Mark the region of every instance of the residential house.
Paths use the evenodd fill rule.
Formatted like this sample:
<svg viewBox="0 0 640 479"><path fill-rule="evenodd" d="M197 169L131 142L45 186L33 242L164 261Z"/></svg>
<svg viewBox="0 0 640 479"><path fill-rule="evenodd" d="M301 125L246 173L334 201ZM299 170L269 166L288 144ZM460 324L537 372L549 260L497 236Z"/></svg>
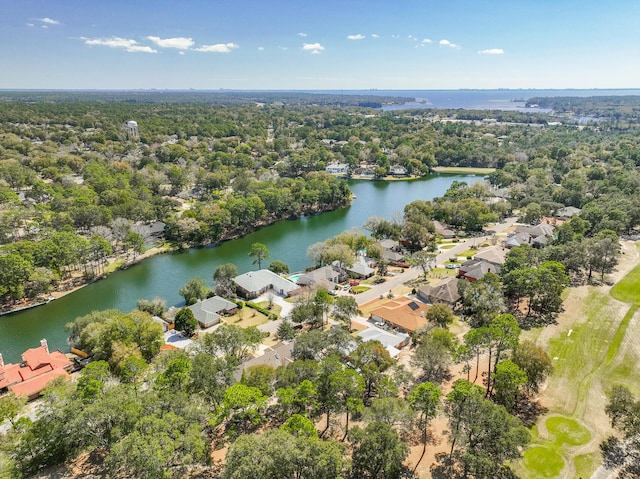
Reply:
<svg viewBox="0 0 640 479"><path fill-rule="evenodd" d="M399 165L394 165L389 168L389 174L390 174L395 177L399 177L408 176L408 171L406 167Z"/></svg>
<svg viewBox="0 0 640 479"><path fill-rule="evenodd" d="M435 227L435 232L436 234L441 236L446 239L450 239L455 237L456 233L452 230L446 227L445 225L438 221L433 221L434 229Z"/></svg>
<svg viewBox="0 0 640 479"><path fill-rule="evenodd" d="M346 266L344 269L353 277L360 279L365 279L371 277L375 273L375 269L370 266L367 262L365 257L359 256L356 260L352 266Z"/></svg>
<svg viewBox="0 0 640 479"><path fill-rule="evenodd" d="M345 163L340 163L334 162L328 164L325 169L328 172L332 174L339 175L344 175L348 174L349 169L349 165Z"/></svg>
<svg viewBox="0 0 640 479"><path fill-rule="evenodd" d="M547 223L541 223L534 226L518 226L513 234L510 235L503 243L506 248L510 248L528 244L534 247L544 247L554 234L555 227Z"/></svg>
<svg viewBox="0 0 640 479"><path fill-rule="evenodd" d="M363 342L378 340L389 353L392 358L396 358L400 352L401 349L410 343L410 336L405 333L397 333L386 331L382 329L374 327L368 327L368 328L358 333L358 337L360 337Z"/></svg>
<svg viewBox="0 0 640 479"><path fill-rule="evenodd" d="M569 207L564 207L559 209L555 212L555 216L559 218L571 218L574 216L580 216L582 209L571 206L567 206Z"/></svg>
<svg viewBox="0 0 640 479"><path fill-rule="evenodd" d="M473 259L465 262L461 265L458 271L458 277L466 279L469 281L474 282L480 279L489 273L499 274L501 270L500 266L485 260Z"/></svg>
<svg viewBox="0 0 640 479"><path fill-rule="evenodd" d="M417 293L418 298L430 304L443 303L453 306L461 297L458 291L458 279L452 277L446 279L435 285L423 285L418 288Z"/></svg>
<svg viewBox="0 0 640 479"><path fill-rule="evenodd" d="M493 246L483 249L474 255L474 259L484 260L497 265L501 265L504 264L506 256L508 252L506 248L498 246Z"/></svg>
<svg viewBox="0 0 640 479"><path fill-rule="evenodd" d="M378 242L378 244L382 250L382 258L390 262L394 262L403 261L404 257L401 246L397 241L390 239L386 239Z"/></svg>
<svg viewBox="0 0 640 479"><path fill-rule="evenodd" d="M293 362L292 351L293 353L294 342L281 341L273 346L265 348L262 353L243 362L234 373L237 380L240 380L242 373L252 366L269 366L275 369L282 366L285 366Z"/></svg>
<svg viewBox="0 0 640 479"><path fill-rule="evenodd" d="M282 296L288 296L300 288L297 284L266 269L255 271L251 271L235 277L233 280L236 285L237 290L239 294L248 299L255 298L264 293L270 290Z"/></svg>
<svg viewBox="0 0 640 479"><path fill-rule="evenodd" d="M305 273L298 278L297 283L298 285L307 286L312 286L317 285L322 288L330 290L335 288L342 280L342 274L331 265L327 265Z"/></svg>
<svg viewBox="0 0 640 479"><path fill-rule="evenodd" d="M426 325L427 321L425 317L428 309L428 306L406 297L400 297L389 301L383 305L371 311L370 318L375 322L386 324L398 329L398 331L410 334L421 326Z"/></svg>
<svg viewBox="0 0 640 479"><path fill-rule="evenodd" d="M235 313L238 307L237 304L218 296L214 296L204 300L199 300L194 304L187 307L193 312L195 318L202 328L208 328L219 323L221 317L227 315L231 315Z"/></svg>
<svg viewBox="0 0 640 479"><path fill-rule="evenodd" d="M73 362L60 351L54 351L50 353L46 339L42 339L40 347L29 349L22 354L22 362L18 364L5 364L0 354L0 392L8 390L19 396L25 396L30 400L37 398L48 383L59 377L70 378L69 373L73 366Z"/></svg>

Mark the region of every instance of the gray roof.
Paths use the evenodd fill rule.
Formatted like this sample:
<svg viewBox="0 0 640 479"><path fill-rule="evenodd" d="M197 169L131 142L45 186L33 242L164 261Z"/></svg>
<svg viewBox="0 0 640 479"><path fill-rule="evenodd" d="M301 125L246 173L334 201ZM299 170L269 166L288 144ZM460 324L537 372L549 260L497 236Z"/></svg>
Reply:
<svg viewBox="0 0 640 479"><path fill-rule="evenodd" d="M285 366L293 361L292 353L294 345L294 342L280 342L271 347L269 347L264 350L264 354L250 359L241 364L236 372L236 376L243 371L246 371L249 367L261 365L271 366L275 369L281 366Z"/></svg>
<svg viewBox="0 0 640 479"><path fill-rule="evenodd" d="M492 246L482 250L475 255L474 254L474 259L481 259L496 264L502 264L505 262L505 258L508 251L501 247L496 246Z"/></svg>
<svg viewBox="0 0 640 479"><path fill-rule="evenodd" d="M333 266L327 265L308 272L301 276L298 280L298 284L303 285L310 285L315 284L319 282L326 281L333 283L339 283L339 279L340 273L334 270Z"/></svg>
<svg viewBox="0 0 640 479"><path fill-rule="evenodd" d="M193 312L194 316L201 326L205 328L216 324L220 321L221 314L234 309L238 307L236 304L223 298L218 296L214 296L203 301L198 299L198 302L187 307Z"/></svg>
<svg viewBox="0 0 640 479"><path fill-rule="evenodd" d="M490 273L499 274L501 269L498 265L493 264L483 260L480 260L473 264L468 265L468 267L463 270L461 267L460 275L470 279L481 279L485 275L490 272ZM466 261L463 266L467 264Z"/></svg>
<svg viewBox="0 0 640 479"><path fill-rule="evenodd" d="M370 327L357 334L364 342L369 341L377 340L385 347L392 357L396 357L399 352L399 348L405 345L409 337L409 335L405 333L392 333L378 328Z"/></svg>
<svg viewBox="0 0 640 479"><path fill-rule="evenodd" d="M255 271L251 271L235 277L233 280L240 288L251 293L258 294L260 291L271 288L279 292L281 291L286 294L287 294L299 288L297 284L266 269Z"/></svg>
<svg viewBox="0 0 640 479"><path fill-rule="evenodd" d="M376 271L368 265L364 257L359 257L357 261L350 267L344 268L348 271L353 272L361 276L366 277L370 276Z"/></svg>
<svg viewBox="0 0 640 479"><path fill-rule="evenodd" d="M447 278L435 286L425 285L418 288L418 296L433 303L442 302L442 303L453 304L457 302L461 297L458 291L458 278Z"/></svg>
<svg viewBox="0 0 640 479"><path fill-rule="evenodd" d="M568 207L561 208L556 211L556 215L555 216L562 218L569 218L580 214L582 210L578 208L571 206L566 206Z"/></svg>

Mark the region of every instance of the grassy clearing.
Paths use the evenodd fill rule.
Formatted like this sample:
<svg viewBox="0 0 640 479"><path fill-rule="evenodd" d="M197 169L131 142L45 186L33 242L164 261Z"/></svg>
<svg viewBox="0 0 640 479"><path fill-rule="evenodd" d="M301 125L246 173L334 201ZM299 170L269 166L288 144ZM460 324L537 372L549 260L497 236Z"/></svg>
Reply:
<svg viewBox="0 0 640 479"><path fill-rule="evenodd" d="M591 439L591 435L587 429L574 420L566 417L555 416L550 418L546 421L547 430L555 436L555 443L559 446L566 444L574 446L585 444Z"/></svg>
<svg viewBox="0 0 640 479"><path fill-rule="evenodd" d="M640 266L637 266L611 289L611 294L614 298L629 304L640 304Z"/></svg>
<svg viewBox="0 0 640 479"><path fill-rule="evenodd" d="M543 446L535 446L524 452L522 461L526 469L534 474L532 477L536 478L551 478L557 476L564 469L565 465L564 461L561 456L551 449Z"/></svg>
<svg viewBox="0 0 640 479"><path fill-rule="evenodd" d="M440 249L445 250L454 248L458 244L442 244L438 246Z"/></svg>
<svg viewBox="0 0 640 479"><path fill-rule="evenodd" d="M585 478L590 477L593 471L595 471L600 463L601 459L600 453L594 453L573 457L575 458L573 460L575 468L575 477Z"/></svg>
<svg viewBox="0 0 640 479"><path fill-rule="evenodd" d="M435 278L440 278L455 277L457 274L457 269L435 268L428 273L428 277Z"/></svg>
<svg viewBox="0 0 640 479"><path fill-rule="evenodd" d="M257 311L247 307L241 309L234 315L224 318L224 322L228 324L232 324L240 327L245 328L252 326L257 326L264 323L268 322L268 318L263 314Z"/></svg>
<svg viewBox="0 0 640 479"><path fill-rule="evenodd" d="M272 304L271 308L269 308L269 301L265 301L257 303L256 304L264 309L268 310L272 313L277 315L279 318L282 308L281 306L275 303Z"/></svg>

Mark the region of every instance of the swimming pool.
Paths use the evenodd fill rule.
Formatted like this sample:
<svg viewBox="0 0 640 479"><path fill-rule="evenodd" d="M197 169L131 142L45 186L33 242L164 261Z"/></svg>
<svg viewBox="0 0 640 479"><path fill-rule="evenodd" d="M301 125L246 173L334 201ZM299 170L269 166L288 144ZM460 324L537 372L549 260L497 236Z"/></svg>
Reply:
<svg viewBox="0 0 640 479"><path fill-rule="evenodd" d="M298 279L302 276L303 276L303 273L297 273L292 275L291 275L286 278L295 283L297 283Z"/></svg>

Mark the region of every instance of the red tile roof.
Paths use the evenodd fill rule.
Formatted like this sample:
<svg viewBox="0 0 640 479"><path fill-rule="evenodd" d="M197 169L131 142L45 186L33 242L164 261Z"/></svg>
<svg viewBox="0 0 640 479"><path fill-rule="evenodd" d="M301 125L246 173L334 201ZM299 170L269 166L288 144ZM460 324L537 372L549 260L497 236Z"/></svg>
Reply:
<svg viewBox="0 0 640 479"><path fill-rule="evenodd" d="M40 393L44 389L46 385L57 377L64 376L68 379L71 376L63 369L54 369L25 381L21 382L9 387L9 389L17 395L23 395L30 398Z"/></svg>
<svg viewBox="0 0 640 479"><path fill-rule="evenodd" d="M26 395L31 398L36 395L53 379L59 376L64 376L69 377L67 370L70 369L73 363L60 351L56 351L49 353L45 340L40 347L27 350L22 355L23 362L20 364L0 364L0 390L7 388L19 395Z"/></svg>

